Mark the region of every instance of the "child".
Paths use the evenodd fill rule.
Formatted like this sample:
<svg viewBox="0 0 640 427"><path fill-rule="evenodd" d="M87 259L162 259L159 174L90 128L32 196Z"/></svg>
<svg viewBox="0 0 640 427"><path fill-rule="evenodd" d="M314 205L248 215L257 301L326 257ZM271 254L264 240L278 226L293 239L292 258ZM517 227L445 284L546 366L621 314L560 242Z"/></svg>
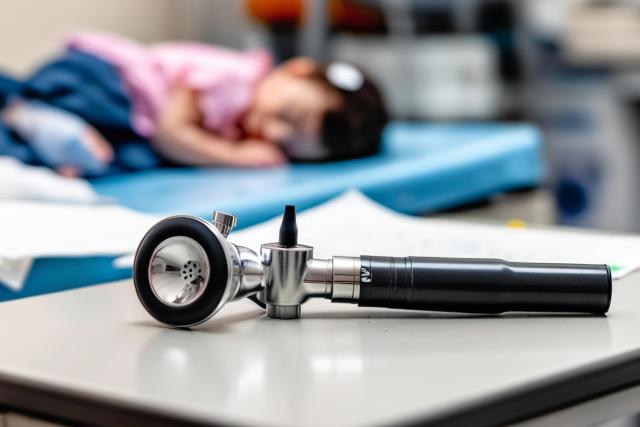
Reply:
<svg viewBox="0 0 640 427"><path fill-rule="evenodd" d="M24 143L33 153L33 157L67 175L100 175L120 170L144 169L165 163L201 166L221 165L254 167L279 165L287 160L310 161L349 159L376 153L387 116L379 92L360 70L349 64L337 62L322 66L307 58L296 58L274 68L268 55L261 51L241 53L203 44L185 43L169 43L146 47L120 37L98 34L79 34L69 39L63 57L45 66L12 92L4 93L5 105L1 118L9 132Z"/></svg>

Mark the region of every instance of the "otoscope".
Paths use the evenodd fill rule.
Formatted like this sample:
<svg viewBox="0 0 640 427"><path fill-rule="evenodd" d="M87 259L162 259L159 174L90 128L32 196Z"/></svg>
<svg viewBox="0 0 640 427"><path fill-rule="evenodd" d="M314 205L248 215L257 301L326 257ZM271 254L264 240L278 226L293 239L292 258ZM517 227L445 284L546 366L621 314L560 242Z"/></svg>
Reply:
<svg viewBox="0 0 640 427"><path fill-rule="evenodd" d="M612 284L611 272L608 265L510 262L497 259L443 258L436 257L334 256L330 259L313 258L313 247L298 243L295 206L285 206L278 242L263 244L259 255L250 249L232 243L226 238L237 222L233 215L215 211L211 222L193 216L174 216L162 220L151 228L143 238L135 255L133 277L137 295L148 313L162 323L174 327L191 327L207 321L227 303L248 297L265 309L268 317L278 319L295 319L301 316L301 305L310 298L325 298L337 303L351 303L363 307L383 307L395 309L495 314L506 312L549 312L605 314L610 307Z"/></svg>

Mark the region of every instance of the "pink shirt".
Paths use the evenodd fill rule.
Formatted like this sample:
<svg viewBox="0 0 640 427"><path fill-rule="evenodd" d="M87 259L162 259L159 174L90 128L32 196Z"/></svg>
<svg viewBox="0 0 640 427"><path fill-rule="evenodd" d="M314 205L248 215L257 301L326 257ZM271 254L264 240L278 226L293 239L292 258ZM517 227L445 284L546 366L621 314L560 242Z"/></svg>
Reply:
<svg viewBox="0 0 640 427"><path fill-rule="evenodd" d="M169 95L171 88L178 84L199 91L199 106L204 119L204 127L212 132L234 140L240 137L239 120L250 104L256 85L271 69L272 61L268 53L262 50L239 52L204 44L181 42L157 44L147 47L133 41L114 35L90 33L81 33L68 38L66 47L96 56L113 65L118 71L132 102L132 126L141 136L150 137L154 135L158 117Z"/></svg>

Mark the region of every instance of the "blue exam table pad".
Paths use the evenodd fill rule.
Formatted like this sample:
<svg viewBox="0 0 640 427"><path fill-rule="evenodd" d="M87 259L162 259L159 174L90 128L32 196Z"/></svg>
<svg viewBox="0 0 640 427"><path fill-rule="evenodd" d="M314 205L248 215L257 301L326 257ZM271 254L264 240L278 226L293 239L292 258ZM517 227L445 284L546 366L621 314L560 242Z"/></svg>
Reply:
<svg viewBox="0 0 640 427"><path fill-rule="evenodd" d="M381 153L368 158L330 163L294 164L272 169L198 168L178 168L160 169L96 179L91 183L97 192L135 210L161 215L188 214L209 218L214 209L234 213L238 218L238 227L247 227L279 215L285 204L294 204L301 210L321 203L349 189L358 189L374 200L399 212L415 214L444 209L484 199L501 192L537 186L543 180L544 168L541 135L535 127L525 124L441 124L393 123L384 132ZM24 289L17 293L0 286L0 301L100 283L130 277L130 270L118 270L110 266L109 257L36 259Z"/></svg>
<svg viewBox="0 0 640 427"><path fill-rule="evenodd" d="M535 128L527 125L431 125L406 123L389 126L384 135L381 154L368 158L323 164L296 164L274 169L246 169L224 168L202 169L162 169L96 180L93 184L97 192L133 209L161 215L185 213L208 218L214 209L235 213L239 227L248 227L278 215L285 204L295 204L300 210L319 204L351 188L357 188L376 201L399 212L414 214L443 209L485 198L500 191L537 185L541 178L541 139Z"/></svg>

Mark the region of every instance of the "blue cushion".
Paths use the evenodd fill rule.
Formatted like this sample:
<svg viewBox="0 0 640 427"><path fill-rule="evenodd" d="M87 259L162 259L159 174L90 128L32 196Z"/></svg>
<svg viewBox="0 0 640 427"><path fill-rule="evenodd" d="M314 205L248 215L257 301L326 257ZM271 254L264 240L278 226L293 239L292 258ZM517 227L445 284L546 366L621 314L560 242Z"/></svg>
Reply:
<svg viewBox="0 0 640 427"><path fill-rule="evenodd" d="M190 168L151 170L128 175L106 177L94 181L94 188L100 193L136 210L163 215L185 213L206 217L215 209L231 212L238 216L239 227L250 226L280 214L284 204L295 204L301 209L319 204L350 188L358 188L375 200L397 211L413 214L442 209L482 199L501 191L537 185L542 177L541 138L536 128L526 125L431 125L407 123L397 123L388 127L384 135L382 153L369 158L324 164L300 164L274 169L251 170L227 168L200 169Z"/></svg>

